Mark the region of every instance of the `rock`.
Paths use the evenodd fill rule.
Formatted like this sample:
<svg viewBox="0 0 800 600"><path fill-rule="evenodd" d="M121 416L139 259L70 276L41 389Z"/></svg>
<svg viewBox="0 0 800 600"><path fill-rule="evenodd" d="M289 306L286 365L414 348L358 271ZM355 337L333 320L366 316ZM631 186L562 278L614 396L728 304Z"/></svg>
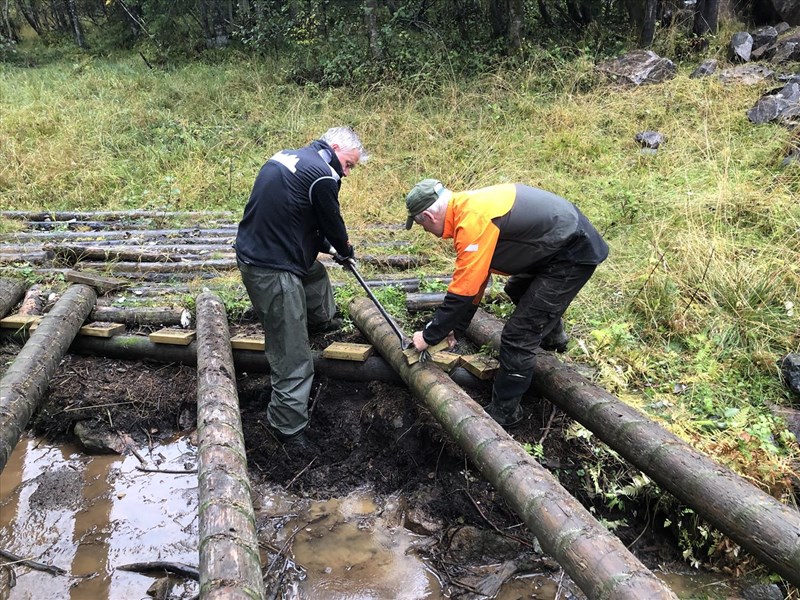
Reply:
<svg viewBox="0 0 800 600"><path fill-rule="evenodd" d="M779 34L774 26L766 26L758 29L751 34L752 40L752 47L754 51L763 47L768 46L776 42Z"/></svg>
<svg viewBox="0 0 800 600"><path fill-rule="evenodd" d="M729 47L732 60L742 62L746 62L750 61L752 49L753 49L753 37L747 32L737 32L732 37Z"/></svg>
<svg viewBox="0 0 800 600"><path fill-rule="evenodd" d="M789 24L784 21L782 21L774 26L779 36L780 35L788 30L792 27Z"/></svg>
<svg viewBox="0 0 800 600"><path fill-rule="evenodd" d="M779 586L775 584L755 584L747 587L742 590L743 600L784 600L784 595Z"/></svg>
<svg viewBox="0 0 800 600"><path fill-rule="evenodd" d="M676 73L676 68L673 62L668 59L659 57L656 53L649 50L638 50L612 60L599 64L597 68L615 80L624 83L636 85L659 83L673 78Z"/></svg>
<svg viewBox="0 0 800 600"><path fill-rule="evenodd" d="M800 37L792 37L778 41L771 55L771 62L778 64L782 64L788 62L800 60Z"/></svg>
<svg viewBox="0 0 800 600"><path fill-rule="evenodd" d="M654 131L645 131L635 134L634 138L643 148L658 149L661 144L664 143L665 139L663 135Z"/></svg>
<svg viewBox="0 0 800 600"><path fill-rule="evenodd" d="M784 122L792 118L800 116L800 82L792 81L779 90L774 90L763 95L747 113L749 120L757 125L769 122Z"/></svg>
<svg viewBox="0 0 800 600"><path fill-rule="evenodd" d="M104 454L123 454L126 448L127 444L133 445L133 441L126 435L122 436L104 429L102 425L99 425L90 421L78 421L74 427L74 433L80 442L88 452Z"/></svg>
<svg viewBox="0 0 800 600"><path fill-rule="evenodd" d="M715 58L706 60L694 70L690 76L690 78L698 78L707 76L713 74L716 70L718 66L718 62Z"/></svg>
<svg viewBox="0 0 800 600"><path fill-rule="evenodd" d="M781 363L781 372L785 382L789 389L797 395L800 396L800 354L796 353L791 353L784 357Z"/></svg>
<svg viewBox="0 0 800 600"><path fill-rule="evenodd" d="M755 64L748 64L726 69L720 72L720 80L724 83L728 83L737 82L746 85L752 85L760 83L774 75L773 71L761 65Z"/></svg>

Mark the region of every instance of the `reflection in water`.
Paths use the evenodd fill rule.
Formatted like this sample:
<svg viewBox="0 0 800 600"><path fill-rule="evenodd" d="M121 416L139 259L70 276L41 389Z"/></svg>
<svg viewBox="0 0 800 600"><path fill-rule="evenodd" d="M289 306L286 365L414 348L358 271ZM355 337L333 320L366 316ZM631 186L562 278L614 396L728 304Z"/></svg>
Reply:
<svg viewBox="0 0 800 600"><path fill-rule="evenodd" d="M69 447L39 447L32 438L22 438L0 476L0 547L22 556L60 567L77 575L97 574L92 578L56 577L16 566L17 582L8 595L9 600L115 600L145 598L154 579L135 573L114 570L117 566L134 562L163 561L197 564L197 476L145 473L138 470L139 461L133 456L85 456ZM181 469L187 454L194 456L194 450L185 439L175 443L157 447L146 457L153 468L159 460L163 469ZM77 489L72 485L77 474Z"/></svg>

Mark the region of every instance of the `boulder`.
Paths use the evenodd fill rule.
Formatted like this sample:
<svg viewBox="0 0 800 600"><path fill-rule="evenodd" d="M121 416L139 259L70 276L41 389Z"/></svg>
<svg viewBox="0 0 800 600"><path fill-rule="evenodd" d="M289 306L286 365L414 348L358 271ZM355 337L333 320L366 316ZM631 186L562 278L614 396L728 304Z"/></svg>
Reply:
<svg viewBox="0 0 800 600"><path fill-rule="evenodd" d="M778 64L800 60L800 28L793 28L780 34L777 40L770 46L769 55L773 63Z"/></svg>
<svg viewBox="0 0 800 600"><path fill-rule="evenodd" d="M778 39L778 33L776 29L770 26L759 28L759 29L751 33L753 41L751 56L751 60L758 60L767 56L774 52L775 46Z"/></svg>
<svg viewBox="0 0 800 600"><path fill-rule="evenodd" d="M753 37L747 32L737 32L732 36L729 48L732 61L745 62L750 61L753 47Z"/></svg>
<svg viewBox="0 0 800 600"><path fill-rule="evenodd" d="M750 121L756 124L775 122L781 123L793 118L800 116L800 80L792 80L782 88L768 92L762 96L747 114Z"/></svg>
<svg viewBox="0 0 800 600"><path fill-rule="evenodd" d="M790 353L784 357L781 363L781 370L785 383L794 394L800 396L800 354L796 353Z"/></svg>
<svg viewBox="0 0 800 600"><path fill-rule="evenodd" d="M676 67L671 60L660 57L655 53L649 50L638 50L612 60L598 64L598 69L616 81L629 84L636 85L659 83L673 78L676 73Z"/></svg>
<svg viewBox="0 0 800 600"><path fill-rule="evenodd" d="M635 134L634 138L643 148L654 149L652 150L658 149L661 144L666 140L661 133L653 131L643 131Z"/></svg>

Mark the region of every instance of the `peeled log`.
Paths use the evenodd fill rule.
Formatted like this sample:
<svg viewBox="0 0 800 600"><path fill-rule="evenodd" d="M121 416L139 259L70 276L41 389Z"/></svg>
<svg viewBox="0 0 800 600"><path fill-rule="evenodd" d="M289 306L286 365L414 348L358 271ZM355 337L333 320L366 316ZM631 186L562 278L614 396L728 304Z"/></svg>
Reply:
<svg viewBox="0 0 800 600"><path fill-rule="evenodd" d="M72 353L84 354L124 360L150 360L166 363L174 363L192 366L196 366L196 341L184 346L151 342L145 335L118 335L111 338L103 338L87 336L78 336L68 350ZM315 353L314 358L315 373L339 380L362 382L379 381L395 384L404 383L399 375L379 356L372 356L364 362L346 361L323 358L320 353ZM234 366L238 372L269 374L270 369L263 352L244 350L233 350ZM479 380L465 369L458 367L450 373L451 378L460 385L468 387L482 387L489 384L485 381ZM25 330L0 330L0 336L23 342L29 333Z"/></svg>
<svg viewBox="0 0 800 600"><path fill-rule="evenodd" d="M537 537L543 549L558 562L590 599L629 600L676 598L674 594L627 550L620 540L611 534L541 466L499 425L485 413L481 407L439 369L431 365L407 365L405 356L397 343L397 337L370 300L361 297L351 303L350 310L353 320L365 335L400 375L417 397L423 400L435 418L463 449L488 481L496 488Z"/></svg>
<svg viewBox="0 0 800 600"><path fill-rule="evenodd" d="M605 443L770 568L795 585L800 585L800 512L781 503L743 479L729 469L711 460L637 410L587 380L549 353L540 353L534 366L533 391L543 396L594 433ZM479 309L466 333L475 343L499 348L503 323Z"/></svg>
<svg viewBox="0 0 800 600"><path fill-rule="evenodd" d="M91 321L123 323L130 326L164 326L175 325L186 327L191 323L191 313L183 307L149 307L125 308L110 306L96 306L92 311L90 317Z"/></svg>
<svg viewBox="0 0 800 600"><path fill-rule="evenodd" d="M0 278L0 318L5 317L24 295L26 290L26 285L22 280L10 278Z"/></svg>
<svg viewBox="0 0 800 600"><path fill-rule="evenodd" d="M45 315L0 381L0 472L4 468L9 457L45 392L49 381L96 301L96 293L91 287L83 285L71 285L49 313Z"/></svg>
<svg viewBox="0 0 800 600"><path fill-rule="evenodd" d="M247 469L247 460L239 410L237 388L226 312L221 300L213 293L204 293L197 297L197 359L199 523L200 598L264 598L265 593L255 528L255 517L250 494L251 489Z"/></svg>

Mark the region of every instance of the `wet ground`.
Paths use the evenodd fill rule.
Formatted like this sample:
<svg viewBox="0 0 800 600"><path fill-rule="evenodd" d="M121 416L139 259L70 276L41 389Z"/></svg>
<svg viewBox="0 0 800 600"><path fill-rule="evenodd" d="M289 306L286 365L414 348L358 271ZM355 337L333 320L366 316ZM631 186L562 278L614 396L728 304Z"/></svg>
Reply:
<svg viewBox="0 0 800 600"><path fill-rule="evenodd" d="M536 540L406 389L379 382L361 384L318 377L311 397L310 451L292 452L269 435L264 426L265 378L241 373L239 394L266 582L276 597L349 599L528 598L582 598L581 594L553 561L540 553ZM0 569L0 598L90 600L147 598L150 586L161 583L156 597L190 599L198 593L192 580L119 570L122 565L152 561L177 562L197 566L197 515L196 450L194 439L196 393L193 367L68 356L60 367L45 402L32 421L32 436L22 440L0 479L0 549L67 570L70 576L55 576L18 565L12 569ZM737 583L719 575L695 573L687 577L675 543L666 535L655 536L645 520L627 514L627 526L616 532L641 560L665 579L682 598L741 598ZM570 475L571 447L562 434L565 418L545 402L526 406L526 422L514 434L520 442L542 443L552 469L558 471L563 484L582 497L577 475ZM129 450L124 456L88 454L74 444L73 429L78 422L113 436L130 436ZM487 401L488 386L470 391L479 402Z"/></svg>

